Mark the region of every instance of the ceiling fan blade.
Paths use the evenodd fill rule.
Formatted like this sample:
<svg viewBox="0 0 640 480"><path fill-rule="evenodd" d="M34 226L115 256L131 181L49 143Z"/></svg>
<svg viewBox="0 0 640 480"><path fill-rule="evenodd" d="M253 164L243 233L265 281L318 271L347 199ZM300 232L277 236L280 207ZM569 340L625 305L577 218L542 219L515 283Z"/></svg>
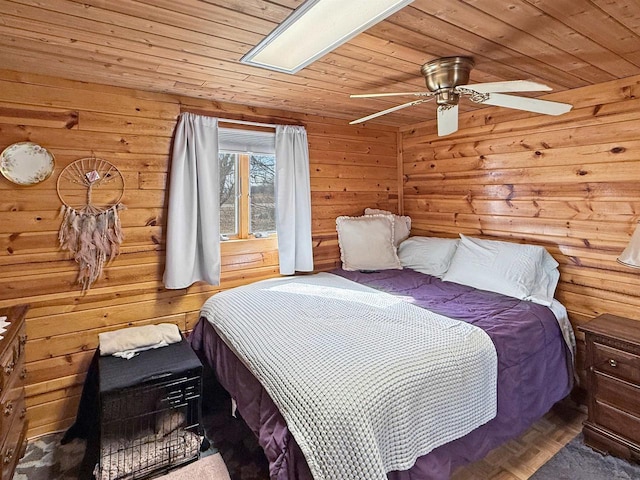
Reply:
<svg viewBox="0 0 640 480"><path fill-rule="evenodd" d="M421 99L410 102L403 104L381 111L375 113L361 118L353 121L349 122L349 124L354 124L361 123L374 118L405 108L423 103L431 100L431 98L426 99Z"/></svg>
<svg viewBox="0 0 640 480"><path fill-rule="evenodd" d="M377 97L400 96L410 95L417 96L431 96L435 94L432 92L396 92L392 93L381 93L359 94L354 94L350 95L350 98L373 98Z"/></svg>
<svg viewBox="0 0 640 480"><path fill-rule="evenodd" d="M518 80L514 81L494 82L463 85L456 88L469 89L481 93L512 92L544 91L550 91L552 88L544 84L536 82L524 80Z"/></svg>
<svg viewBox="0 0 640 480"><path fill-rule="evenodd" d="M437 111L437 118L438 136L446 136L458 130L458 105L449 106L447 105L439 105Z"/></svg>
<svg viewBox="0 0 640 480"><path fill-rule="evenodd" d="M550 115L560 115L571 110L572 105L564 103L548 101L539 99L494 93L489 93L487 99L477 103L510 108Z"/></svg>

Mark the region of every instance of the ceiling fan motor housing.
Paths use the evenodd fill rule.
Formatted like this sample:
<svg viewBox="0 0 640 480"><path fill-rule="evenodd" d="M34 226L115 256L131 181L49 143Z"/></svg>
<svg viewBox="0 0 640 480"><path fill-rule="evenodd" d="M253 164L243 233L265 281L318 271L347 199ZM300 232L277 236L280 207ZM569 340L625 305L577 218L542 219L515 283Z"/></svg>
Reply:
<svg viewBox="0 0 640 480"><path fill-rule="evenodd" d="M457 105L459 100L459 94L453 90L456 86L463 85L467 85L469 81L470 72L474 65L474 61L470 57L455 56L435 59L422 65L421 72L425 78L426 84L429 90L436 93L436 102L440 105Z"/></svg>

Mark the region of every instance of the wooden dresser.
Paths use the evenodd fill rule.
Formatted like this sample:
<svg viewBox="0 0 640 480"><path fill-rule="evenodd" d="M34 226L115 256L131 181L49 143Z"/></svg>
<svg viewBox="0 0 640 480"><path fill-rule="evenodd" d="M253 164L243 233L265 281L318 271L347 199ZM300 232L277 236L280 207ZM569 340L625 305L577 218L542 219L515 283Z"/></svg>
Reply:
<svg viewBox="0 0 640 480"><path fill-rule="evenodd" d="M6 316L11 323L6 332L2 334L4 338L0 342L0 459L2 467L1 480L11 480L19 458L25 454L27 425L24 387L26 378L25 357L26 334L25 317L28 306L22 305L15 307L0 309L0 316Z"/></svg>
<svg viewBox="0 0 640 480"><path fill-rule="evenodd" d="M597 450L640 462L640 321L604 314L578 328L585 333L588 401L588 416L583 429L586 444Z"/></svg>

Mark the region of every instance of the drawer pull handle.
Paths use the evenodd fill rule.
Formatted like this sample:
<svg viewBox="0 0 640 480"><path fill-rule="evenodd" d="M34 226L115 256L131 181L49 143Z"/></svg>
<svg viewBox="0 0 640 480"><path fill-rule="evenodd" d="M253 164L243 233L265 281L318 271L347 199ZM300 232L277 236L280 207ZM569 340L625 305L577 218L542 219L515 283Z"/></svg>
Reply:
<svg viewBox="0 0 640 480"><path fill-rule="evenodd" d="M10 376L13 371L15 364L13 361L6 365L4 369L5 375Z"/></svg>
<svg viewBox="0 0 640 480"><path fill-rule="evenodd" d="M9 402L5 405L3 412L5 416L10 416L13 412L13 403Z"/></svg>
<svg viewBox="0 0 640 480"><path fill-rule="evenodd" d="M609 364L610 366L615 368L618 365L616 360L614 359L609 359Z"/></svg>
<svg viewBox="0 0 640 480"><path fill-rule="evenodd" d="M7 450L4 457L4 464L9 464L13 458L14 450L15 449L11 448Z"/></svg>
<svg viewBox="0 0 640 480"><path fill-rule="evenodd" d="M24 419L26 415L27 411L26 407L23 407L20 412L19 418L22 419Z"/></svg>
<svg viewBox="0 0 640 480"><path fill-rule="evenodd" d="M25 350L25 346L28 338L26 334L21 334L19 337L18 356L18 358L24 354Z"/></svg>
<svg viewBox="0 0 640 480"><path fill-rule="evenodd" d="M20 374L20 379L25 380L27 376L27 369L25 368L23 368Z"/></svg>

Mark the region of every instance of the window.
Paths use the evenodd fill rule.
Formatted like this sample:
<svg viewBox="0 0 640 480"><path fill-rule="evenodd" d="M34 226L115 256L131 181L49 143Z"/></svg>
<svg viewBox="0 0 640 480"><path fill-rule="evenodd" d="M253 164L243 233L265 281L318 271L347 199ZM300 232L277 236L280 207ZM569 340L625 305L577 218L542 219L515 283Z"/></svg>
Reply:
<svg viewBox="0 0 640 480"><path fill-rule="evenodd" d="M273 133L221 128L219 138L220 148L219 157L220 179L220 231L223 239L245 239L251 237L265 237L275 234L276 229L275 224L275 138Z"/></svg>

